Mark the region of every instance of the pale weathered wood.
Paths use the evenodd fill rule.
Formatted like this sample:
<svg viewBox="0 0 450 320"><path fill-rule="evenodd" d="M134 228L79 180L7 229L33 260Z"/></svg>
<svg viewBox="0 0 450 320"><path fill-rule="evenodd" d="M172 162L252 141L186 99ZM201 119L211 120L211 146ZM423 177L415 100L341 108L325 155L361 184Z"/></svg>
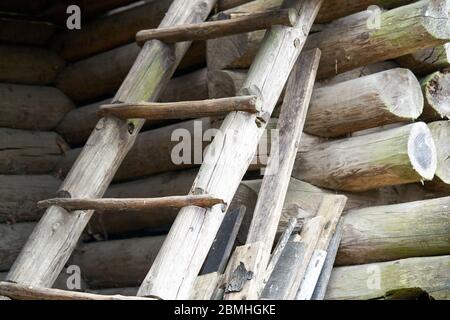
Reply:
<svg viewBox="0 0 450 320"><path fill-rule="evenodd" d="M318 186L347 191L363 191L391 185L411 183L432 179L436 170L436 150L431 133L425 123L416 123L380 132L334 141L326 142L304 153L298 155L295 168L293 172L293 177L304 180Z"/></svg>
<svg viewBox="0 0 450 320"><path fill-rule="evenodd" d="M103 198L99 199L77 198L56 198L44 200L38 202L38 207L43 208L47 208L51 206L60 206L68 211L85 210L95 210L122 211L127 210L131 211L136 210L147 210L153 208L169 207L180 208L187 206L196 206L206 208L214 206L218 204L225 204L223 200L207 195L186 195L184 196L172 196L156 198Z"/></svg>
<svg viewBox="0 0 450 320"><path fill-rule="evenodd" d="M75 214L66 211L58 207L53 206L48 209L35 230L8 274L7 280L23 284L42 286L50 286L54 281L68 259L88 221L92 215L93 211L79 211ZM107 117L100 120L103 126L92 133L85 148L78 158L70 173L60 187L61 193L73 197L87 197L96 198L102 196L127 152L133 144L137 134L143 125L143 121L137 121L125 122L115 118ZM113 102L133 102L145 100L153 101L157 99L162 89L168 82L184 54L190 46L189 42L179 43L170 47L158 41L151 41L146 44L141 51L132 69L114 98ZM175 0L160 25L162 27L177 24L195 23L206 19L215 1L211 0L195 0L188 3L181 0Z"/></svg>
<svg viewBox="0 0 450 320"><path fill-rule="evenodd" d="M59 90L55 88L45 86L32 86L0 83L0 105L1 111L0 126L18 129L47 130L53 130L64 116L68 112L74 108L74 104Z"/></svg>
<svg viewBox="0 0 450 320"><path fill-rule="evenodd" d="M2 57L0 60L0 82L4 82L39 85L45 85L53 83L59 71L61 70L65 63L58 55L48 49L24 46L10 45L1 44L0 47L0 56Z"/></svg>
<svg viewBox="0 0 450 320"><path fill-rule="evenodd" d="M324 226L316 245L313 253L306 270L302 281L296 295L296 300L310 300L312 296L318 280L327 255L327 251L331 240L334 234L342 213L346 204L347 199L345 196L335 195L326 195L323 199L317 215L317 217L323 217L324 221Z"/></svg>
<svg viewBox="0 0 450 320"><path fill-rule="evenodd" d="M341 217L334 234L330 242L325 260L318 280L315 287L311 300L323 300L325 296L331 274L335 261L336 256L342 236L343 226L343 218Z"/></svg>
<svg viewBox="0 0 450 320"><path fill-rule="evenodd" d="M134 42L136 32L145 28L153 28L157 27L173 0L163 0L155 1L153 0L139 3L127 9L102 16L88 22L83 22L82 28L75 33L71 30L63 29L54 36L51 43L53 49L57 51L63 58L69 61L75 61L129 43ZM84 17L86 11L82 11ZM88 7L92 7L91 3Z"/></svg>
<svg viewBox="0 0 450 320"><path fill-rule="evenodd" d="M408 55L397 58L396 61L403 67L407 68L411 70L415 73L419 75L426 75L431 73L437 71L450 67L450 43L446 43L437 47L423 49Z"/></svg>
<svg viewBox="0 0 450 320"><path fill-rule="evenodd" d="M306 116L314 85L315 78L320 59L320 50L314 50L300 55L288 81L286 92L277 128L280 132L278 140L278 152L271 153L262 183L248 233L246 243L262 242L265 248L262 257L262 261L258 264L263 270L256 272L259 276L252 279L259 291L262 289L268 263L275 238L287 191L292 170L302 134Z"/></svg>
<svg viewBox="0 0 450 320"><path fill-rule="evenodd" d="M324 3L316 19L316 23L327 23L339 18L358 12L366 10L370 5L376 5L386 9L394 8L406 4L414 2L414 0L343 0L326 0ZM222 0L225 4L222 6L219 0L219 10L228 10L225 12L246 12L256 10L261 10L276 9L282 4L283 0L257 0L251 1L247 0Z"/></svg>
<svg viewBox="0 0 450 320"><path fill-rule="evenodd" d="M438 190L441 189L449 195L450 189L450 143L449 145L450 137L450 121L436 121L428 124L436 146L437 154L437 168L434 180L426 184L427 187L431 186Z"/></svg>
<svg viewBox="0 0 450 320"><path fill-rule="evenodd" d="M37 208L36 203L38 200L49 198L55 195L61 181L53 176L47 175L0 175L0 222L10 222L10 223L26 221L34 221L39 219L43 211Z"/></svg>
<svg viewBox="0 0 450 320"><path fill-rule="evenodd" d="M450 254L450 236L448 232L450 228L450 214L448 209L450 205L450 197L440 198L414 202L352 210L346 213L344 220L343 235L336 261L336 265L343 265L360 264L414 257Z"/></svg>
<svg viewBox="0 0 450 320"><path fill-rule="evenodd" d="M215 138L208 148L204 161L192 189L193 194L208 193L218 197L229 203L234 194L254 155L259 140L269 119L294 64L301 50L322 2L321 0L309 0L305 1L294 1L299 17L295 27L276 26L271 28L248 75L242 94L259 94L263 102L263 110L267 115L266 119L257 120L255 115L241 112L230 113L225 119L221 127L222 137L219 139ZM188 297L196 277L212 243L223 218L223 214L214 208L208 210L189 208L183 208L177 217L160 252L139 291L140 295L153 295L164 299Z"/></svg>
<svg viewBox="0 0 450 320"><path fill-rule="evenodd" d="M4 128L0 128L0 173L15 174L40 174L50 172L61 159L69 147L59 135L53 132L43 131L32 131Z"/></svg>
<svg viewBox="0 0 450 320"><path fill-rule="evenodd" d="M235 34L270 28L272 25L279 25L294 26L297 19L297 15L295 10L283 9L278 10L274 10L258 12L253 12L235 16L222 16L219 20L187 25L170 27L139 31L136 35L136 42L141 45L147 41L157 39L169 43L198 40L204 40L223 37Z"/></svg>
<svg viewBox="0 0 450 320"><path fill-rule="evenodd" d="M447 9L449 4L446 0L438 1L431 1L423 0L381 13L379 18L380 26L376 25L373 12L365 11L338 20L325 27L323 31L313 34L309 37L305 49L319 48L322 52L322 62L319 68L318 78L324 78L362 66L380 61L391 59L411 53L421 49L437 46L448 42L450 38L450 22ZM213 69L238 68L246 68L250 65L263 38L265 32L256 32L249 35L244 34L208 41L208 68Z"/></svg>
<svg viewBox="0 0 450 320"><path fill-rule="evenodd" d="M224 300L254 300L258 298L258 289L257 282L251 280L259 276L257 272L262 272L263 268L260 264L265 250L264 248L264 244L260 242L254 242L252 243L237 247L233 253L228 264L224 279L225 287Z"/></svg>
<svg viewBox="0 0 450 320"><path fill-rule="evenodd" d="M57 289L42 288L23 285L5 282L0 282L0 294L8 297L14 300L143 300L150 301L155 299L139 297L131 297L116 295L109 296L87 293L76 292Z"/></svg>
<svg viewBox="0 0 450 320"><path fill-rule="evenodd" d="M77 145L85 142L96 125L100 117L97 113L101 105L110 103L112 99L108 99L74 109L68 113L61 121L55 130L64 137L68 143ZM206 67L199 70L171 79L159 98L161 102L208 99L207 74Z"/></svg>
<svg viewBox="0 0 450 320"><path fill-rule="evenodd" d="M263 242L266 249L266 257L262 264L263 268L266 268L275 237L289 183L289 181L302 134L304 124L314 84L316 74L320 59L320 51L316 50L301 54L292 72L287 85L287 90L277 128L280 132L279 141L279 152L270 156L267 168L267 173L263 178L247 239L247 244L254 242Z"/></svg>
<svg viewBox="0 0 450 320"><path fill-rule="evenodd" d="M131 43L93 56L69 65L60 72L55 85L59 88L71 98L77 101L84 101L102 97L108 95L113 95L115 91L119 88L129 72L140 51L140 47L136 43ZM204 64L205 58L205 48L203 43L194 44L183 59L179 64L179 68L186 68Z"/></svg>
<svg viewBox="0 0 450 320"><path fill-rule="evenodd" d="M295 299L296 295L306 271L309 262L312 256L321 232L325 226L325 222L322 216L318 216L311 219L306 222L299 236L295 236L289 241L271 275L264 287L261 293L260 299L283 300L290 300Z"/></svg>
<svg viewBox="0 0 450 320"><path fill-rule="evenodd" d="M421 80L422 89L425 102L424 107L424 111L421 117L424 121L432 121L450 118L450 70L446 70L441 72L436 72L428 76Z"/></svg>
<svg viewBox="0 0 450 320"><path fill-rule="evenodd" d="M260 108L257 96L238 96L234 97L215 99L209 99L197 101L186 101L176 102L156 103L142 102L135 104L110 104L101 106L99 113L102 115L111 115L123 119L130 119L137 118L151 120L176 119L188 119L205 117L212 116L210 117L225 115L230 112L236 111L240 111L252 113L257 113Z"/></svg>
<svg viewBox="0 0 450 320"><path fill-rule="evenodd" d="M48 22L20 20L9 18L0 18L0 41L6 43L23 44L25 45L42 46L46 45L56 30L56 26Z"/></svg>
<svg viewBox="0 0 450 320"><path fill-rule="evenodd" d="M412 72L406 69L397 68L363 77L330 85L326 85L315 88L311 100L311 104L306 118L305 131L311 134L327 137L341 136L349 133L392 123L405 122L410 122L419 117L422 112L424 101L419 82Z"/></svg>
<svg viewBox="0 0 450 320"><path fill-rule="evenodd" d="M424 290L434 298L441 300L448 300L450 296L450 256L445 256L417 258L412 258L387 262L345 267L334 268L325 298L328 300L337 300L341 299L350 300L355 300L380 298L386 295L389 291L407 288L420 288Z"/></svg>
<svg viewBox="0 0 450 320"><path fill-rule="evenodd" d="M192 294L189 300L211 300L211 299L218 284L220 277L217 272L213 272L207 274L201 275L197 277L195 283Z"/></svg>

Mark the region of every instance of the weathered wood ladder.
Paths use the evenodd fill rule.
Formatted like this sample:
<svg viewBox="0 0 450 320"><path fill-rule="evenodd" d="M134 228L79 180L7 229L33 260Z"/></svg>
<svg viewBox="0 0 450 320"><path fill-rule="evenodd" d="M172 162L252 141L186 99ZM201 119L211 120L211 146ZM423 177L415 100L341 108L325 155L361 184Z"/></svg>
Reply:
<svg viewBox="0 0 450 320"><path fill-rule="evenodd" d="M309 31L323 0L287 0L280 10L227 17L203 23L215 4L215 0L175 0L158 29L142 31L137 34L137 41L144 45L131 70L110 105L103 106L101 112L103 116L59 190L58 198L42 201L40 205L48 208L6 277L8 282L39 287L51 287L70 256L95 209L105 207L119 209L128 208L141 209L151 207L172 206L182 208L160 252L139 291L138 295L165 299L188 298L192 286L223 219L226 210L253 157L262 133L304 44ZM226 115L221 127L222 137L213 140L189 195L184 196L148 199L99 199L104 193L123 159L133 144L146 119L177 119ZM162 88L166 85L193 40L206 39L266 28L271 28L250 70L240 96L214 100L168 103L144 102L157 100Z"/></svg>

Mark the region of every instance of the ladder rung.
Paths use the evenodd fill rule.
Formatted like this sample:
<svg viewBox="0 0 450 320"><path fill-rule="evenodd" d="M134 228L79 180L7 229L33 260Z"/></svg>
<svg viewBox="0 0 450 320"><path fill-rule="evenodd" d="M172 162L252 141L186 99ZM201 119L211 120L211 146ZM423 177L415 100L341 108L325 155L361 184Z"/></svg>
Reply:
<svg viewBox="0 0 450 320"><path fill-rule="evenodd" d="M153 120L172 119L193 119L203 117L224 115L233 111L243 111L251 113L257 113L260 109L260 104L257 97L252 95L248 96L240 96L225 98L194 101L159 103L148 102L117 104L110 104L101 106L99 113L101 115L112 115L122 119L149 119Z"/></svg>
<svg viewBox="0 0 450 320"><path fill-rule="evenodd" d="M36 204L40 208L46 208L52 206L59 206L69 211L82 210L120 211L129 210L143 210L153 208L171 207L176 208L181 208L187 206L197 206L199 207L208 208L218 204L225 204L224 200L207 195L187 195L183 196L173 196L154 198L102 198L98 199L80 198L56 198L40 201Z"/></svg>
<svg viewBox="0 0 450 320"><path fill-rule="evenodd" d="M243 15L231 16L224 20L212 21L200 23L174 26L163 28L152 29L139 31L136 36L136 41L141 45L147 41L157 39L169 43L198 40L204 40L222 37L242 33L265 29L269 28L274 25L282 25L293 26L297 19L297 14L295 10L291 9L280 9L261 12L256 12Z"/></svg>

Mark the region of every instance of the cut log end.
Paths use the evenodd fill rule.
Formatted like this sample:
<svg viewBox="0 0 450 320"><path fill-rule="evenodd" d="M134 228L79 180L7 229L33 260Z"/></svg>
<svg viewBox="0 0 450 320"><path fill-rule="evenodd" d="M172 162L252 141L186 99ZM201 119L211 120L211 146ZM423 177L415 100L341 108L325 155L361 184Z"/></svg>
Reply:
<svg viewBox="0 0 450 320"><path fill-rule="evenodd" d="M450 71L446 71L442 72L437 72L424 79L422 83L423 88L423 92L426 100L426 107L429 109L425 111L425 118L427 118L427 114L434 114L435 116L428 116L428 119L437 118L450 118Z"/></svg>
<svg viewBox="0 0 450 320"><path fill-rule="evenodd" d="M450 39L450 20L449 16L450 0L445 0L443 1L430 1L424 9L423 15L424 19L423 23L428 32L432 35L437 39Z"/></svg>
<svg viewBox="0 0 450 320"><path fill-rule="evenodd" d="M433 179L437 166L437 156L436 149L431 132L425 123L417 123L412 127L408 141L408 153L412 166L421 177L426 180L430 180Z"/></svg>
<svg viewBox="0 0 450 320"><path fill-rule="evenodd" d="M422 113L424 105L424 100L420 84L416 77L409 69L398 68L382 74L386 76L385 83L389 86L399 88L396 90L384 90L381 94L386 106L389 108L390 113L400 118L416 120Z"/></svg>

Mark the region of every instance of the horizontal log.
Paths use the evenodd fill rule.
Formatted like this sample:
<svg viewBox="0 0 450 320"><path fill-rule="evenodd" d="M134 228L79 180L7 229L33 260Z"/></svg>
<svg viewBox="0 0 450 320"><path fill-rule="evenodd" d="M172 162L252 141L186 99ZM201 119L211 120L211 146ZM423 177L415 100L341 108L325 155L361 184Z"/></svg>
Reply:
<svg viewBox="0 0 450 320"><path fill-rule="evenodd" d="M236 34L258 30L267 29L274 25L280 25L293 26L297 19L296 10L280 9L274 10L258 12L254 12L235 16L231 16L222 15L223 20L210 21L201 23L146 30L139 31L136 35L136 40L139 45L143 45L147 41L156 39L168 43L173 43L187 41L213 39Z"/></svg>
<svg viewBox="0 0 450 320"><path fill-rule="evenodd" d="M392 185L412 183L432 179L436 170L436 150L431 133L426 124L420 122L380 132L323 143L308 151L298 155L292 176L322 187L346 191L363 191Z"/></svg>
<svg viewBox="0 0 450 320"><path fill-rule="evenodd" d="M154 260L166 236L154 236L152 237L132 238L123 240L103 241L88 243L82 245L78 247L71 258L68 263L78 265L81 270L81 275L91 289L98 288L129 287L138 286L144 278L146 273Z"/></svg>
<svg viewBox="0 0 450 320"><path fill-rule="evenodd" d="M49 175L0 175L0 223L9 222L11 223L27 221L34 221L38 220L43 212L43 210L37 208L36 204L39 200L53 197L56 193L61 182L59 179Z"/></svg>
<svg viewBox="0 0 450 320"><path fill-rule="evenodd" d="M56 26L48 22L20 20L5 18L0 18L0 41L6 43L20 44L24 45L39 46L43 46L47 44L56 30Z"/></svg>
<svg viewBox="0 0 450 320"><path fill-rule="evenodd" d="M365 10L372 5L376 5L385 9L389 9L414 2L414 0L345 0L344 2L340 0L326 0L322 6L315 21L317 23L329 23L336 19ZM282 0L256 0L252 1L238 0L222 0L225 2L222 6L219 0L219 9L227 10L227 12L244 12L262 10L276 9L282 4Z"/></svg>
<svg viewBox="0 0 450 320"><path fill-rule="evenodd" d="M217 127L217 122L206 118L202 119L192 120L170 125L140 133L137 138L135 143L130 151L125 158L114 178L115 181L120 181L147 176L158 173L195 167L201 164L203 151L200 153L207 144L207 141L199 141L199 134L203 135L206 130ZM57 166L56 170L60 175L65 176L71 167L81 150L80 148L70 150ZM179 153L182 151L174 148L182 142L187 145L186 154ZM172 138L173 132L178 129L180 135ZM173 157L181 157L183 155L181 164L178 158Z"/></svg>
<svg viewBox="0 0 450 320"><path fill-rule="evenodd" d="M223 116L233 111L240 111L252 113L257 113L259 109L256 96L239 96L226 98L176 102L159 103L143 102L135 104L111 104L100 106L99 115L112 115L124 120L137 118L151 120L178 119L189 119L205 117Z"/></svg>
<svg viewBox="0 0 450 320"><path fill-rule="evenodd" d="M422 89L425 102L424 107L424 111L421 117L424 121L434 121L444 119L442 118L450 119L450 70L440 72L436 72L428 76L421 80Z"/></svg>
<svg viewBox="0 0 450 320"><path fill-rule="evenodd" d="M15 174L40 174L50 172L61 159L69 147L59 135L53 132L16 130L17 129L0 128L0 173Z"/></svg>
<svg viewBox="0 0 450 320"><path fill-rule="evenodd" d="M19 129L44 130L50 130L54 129L64 116L68 112L74 108L74 104L58 89L52 87L42 86L34 86L0 83L0 107L2 110L2 115L0 119L0 126L5 127Z"/></svg>
<svg viewBox="0 0 450 320"><path fill-rule="evenodd" d="M450 205L450 197L439 198L421 201L351 210L346 213L344 220L343 234L336 260L336 265L351 265L394 260L413 257L443 255L450 254L450 236L448 232L450 228L450 213L448 209Z"/></svg>
<svg viewBox="0 0 450 320"><path fill-rule="evenodd" d="M419 75L426 75L450 67L450 43L447 43L436 47L420 50L411 54L400 57L395 60L403 67L407 68L411 70L415 73Z"/></svg>
<svg viewBox="0 0 450 320"><path fill-rule="evenodd" d="M56 129L56 131L62 135L68 143L75 145L81 144L85 142L100 119L97 113L100 109L101 105L110 103L112 99L108 99L74 109L65 116ZM167 102L208 99L207 76L206 68L191 73L171 79L161 95L159 101L163 102Z"/></svg>
<svg viewBox="0 0 450 320"><path fill-rule="evenodd" d="M111 295L111 296L88 293L69 291L57 289L34 287L23 285L7 282L0 282L0 295L6 296L14 300L141 300L150 301L155 299L139 297L130 297L118 295Z"/></svg>
<svg viewBox="0 0 450 320"><path fill-rule="evenodd" d="M97 199L75 198L56 198L39 201L37 206L40 208L46 208L52 206L59 206L69 211L82 210L107 210L122 211L145 210L164 207L181 208L187 206L196 206L206 208L219 204L225 204L222 199L215 198L209 195L187 195L183 196L173 196L154 198L105 198Z"/></svg>
<svg viewBox="0 0 450 320"><path fill-rule="evenodd" d="M446 43L450 38L449 20L446 1L444 5L426 1L420 1L381 13L379 26L372 26L366 21L372 21L374 12L366 11L337 20L324 28L324 30L310 35L304 49L319 48L322 52L322 58L319 70L319 78L324 78L369 64L399 57L429 47L437 46ZM210 69L219 69L248 68L254 57L264 35L264 31L260 31L249 34L244 34L207 41L208 65Z"/></svg>
<svg viewBox="0 0 450 320"><path fill-rule="evenodd" d="M91 56L97 53L109 50L133 42L138 31L147 28L152 28L157 27L167 11L173 0L163 0L161 1L154 1L142 2L127 9L108 14L83 24L82 28L76 32L69 30L63 30L57 33L52 40L52 48L58 52L65 60L74 61ZM83 11L83 17L85 12Z"/></svg>
<svg viewBox="0 0 450 320"><path fill-rule="evenodd" d="M39 85L47 85L54 82L58 73L63 67L65 63L58 55L48 49L33 47L10 45L2 45L0 47L0 55L2 58L0 61L0 82L4 82Z"/></svg>
<svg viewBox="0 0 450 320"><path fill-rule="evenodd" d="M2 223L0 223L0 239L1 237L0 246L0 271L8 271L15 260L26 241L31 233L35 226L35 223L28 222L26 223L20 223L11 225Z"/></svg>
<svg viewBox="0 0 450 320"><path fill-rule="evenodd" d="M61 71L56 82L56 86L74 100L80 102L114 94L125 78L138 55L140 48L137 44L131 43L93 56L69 65ZM205 48L203 42L193 44L180 64L179 69L203 65L205 60Z"/></svg>
<svg viewBox="0 0 450 320"><path fill-rule="evenodd" d="M386 262L334 268L332 274L328 287L325 299L330 300L350 300L373 299L382 298L391 291L407 288L420 288L425 291L435 299L440 300L446 300L450 299L450 256L445 256L417 258L412 258Z"/></svg>
<svg viewBox="0 0 450 320"><path fill-rule="evenodd" d="M413 73L406 69L397 68L335 84L316 87L313 93L305 124L305 132L324 137L332 137L341 136L349 133L392 123L409 122L419 117L423 109L423 98L420 85Z"/></svg>

